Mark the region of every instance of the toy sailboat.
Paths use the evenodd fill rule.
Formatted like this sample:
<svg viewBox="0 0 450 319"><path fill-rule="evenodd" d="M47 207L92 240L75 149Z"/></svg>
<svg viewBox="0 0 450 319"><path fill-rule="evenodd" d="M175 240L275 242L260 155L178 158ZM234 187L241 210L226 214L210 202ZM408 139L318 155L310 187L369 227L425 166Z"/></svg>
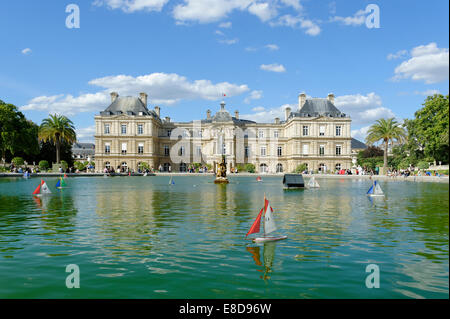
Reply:
<svg viewBox="0 0 450 319"><path fill-rule="evenodd" d="M169 182L169 185L175 185L175 183L171 175Z"/></svg>
<svg viewBox="0 0 450 319"><path fill-rule="evenodd" d="M307 185L310 188L320 188L320 186L318 182L316 181L314 175L309 181Z"/></svg>
<svg viewBox="0 0 450 319"><path fill-rule="evenodd" d="M67 185L64 179L63 178L59 178L56 185L56 188L60 189L68 187L67 186Z"/></svg>
<svg viewBox="0 0 450 319"><path fill-rule="evenodd" d="M262 179L259 175L256 179L257 182L261 182L262 180Z"/></svg>
<svg viewBox="0 0 450 319"><path fill-rule="evenodd" d="M368 189L367 195L370 196L384 196L384 194L378 182L375 180L373 183L373 184L369 190Z"/></svg>
<svg viewBox="0 0 450 319"><path fill-rule="evenodd" d="M273 210L265 196L264 197L264 207L260 211L256 219L252 225L250 229L246 235L246 237L251 234L256 233L261 233L261 217L263 217L263 237L259 237L253 238L253 242L262 243L260 242L265 242L282 240L287 238L287 236L265 236L268 234L273 232L277 230L274 218L273 217Z"/></svg>
<svg viewBox="0 0 450 319"><path fill-rule="evenodd" d="M40 196L46 194L50 194L51 192L44 180L41 180L41 182L32 194L38 196Z"/></svg>

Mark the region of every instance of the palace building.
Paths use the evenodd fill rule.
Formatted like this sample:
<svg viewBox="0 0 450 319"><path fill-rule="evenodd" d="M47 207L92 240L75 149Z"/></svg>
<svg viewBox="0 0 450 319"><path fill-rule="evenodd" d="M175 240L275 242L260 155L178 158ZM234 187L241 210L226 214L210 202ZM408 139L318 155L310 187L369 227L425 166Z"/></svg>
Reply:
<svg viewBox="0 0 450 319"><path fill-rule="evenodd" d="M272 123L259 123L239 118L239 112L235 111L233 116L226 110L224 101L220 104L220 108L213 116L210 110L206 110L206 118L189 122L174 122L168 117L161 118L161 109L157 106L150 110L147 105L147 94L141 92L139 97L121 97L115 91L111 95L111 104L95 118L96 127L95 140L95 166L97 171L102 171L107 168L136 171L143 162L156 169L161 165L164 171L185 172L189 165L195 163L209 164L215 168L224 154L228 170L241 164L253 163L258 173L272 173L293 172L298 165L305 164L309 170L330 172L341 169L349 169L352 165L351 142L351 120L349 116L339 111L334 104L334 94L329 94L327 98L309 98L303 93L298 96L298 109L285 108L285 119L274 118Z"/></svg>

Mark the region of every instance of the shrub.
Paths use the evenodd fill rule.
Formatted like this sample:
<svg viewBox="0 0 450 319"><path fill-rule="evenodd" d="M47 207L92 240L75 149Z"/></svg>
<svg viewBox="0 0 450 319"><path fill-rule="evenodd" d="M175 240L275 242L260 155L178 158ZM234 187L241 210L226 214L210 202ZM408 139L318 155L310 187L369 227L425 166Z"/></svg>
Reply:
<svg viewBox="0 0 450 319"><path fill-rule="evenodd" d="M255 173L255 165L250 163L247 163L246 165L245 163L244 170L250 173Z"/></svg>
<svg viewBox="0 0 450 319"><path fill-rule="evenodd" d="M64 160L62 160L60 161L61 167L64 171L68 168L68 163Z"/></svg>
<svg viewBox="0 0 450 319"><path fill-rule="evenodd" d="M14 157L11 161L15 166L19 166L24 165L24 159L21 157Z"/></svg>
<svg viewBox="0 0 450 319"><path fill-rule="evenodd" d="M420 161L419 163L418 161L417 167L420 169L428 169L429 167L429 163L425 161Z"/></svg>
<svg viewBox="0 0 450 319"><path fill-rule="evenodd" d="M142 170L148 170L150 169L149 164L145 162L141 162L139 165L139 168Z"/></svg>
<svg viewBox="0 0 450 319"><path fill-rule="evenodd" d="M244 165L240 164L237 164L236 167L239 172L241 172L245 171L245 169Z"/></svg>
<svg viewBox="0 0 450 319"><path fill-rule="evenodd" d="M40 170L47 170L49 168L49 164L48 161L44 160L41 160L38 165L39 165Z"/></svg>
<svg viewBox="0 0 450 319"><path fill-rule="evenodd" d="M77 170L82 171L86 169L86 165L83 163L79 161L75 161L74 164L74 166ZM86 163L88 163L87 161Z"/></svg>
<svg viewBox="0 0 450 319"><path fill-rule="evenodd" d="M305 164L301 164L297 166L294 172L298 174L301 173L307 169L307 165Z"/></svg>
<svg viewBox="0 0 450 319"><path fill-rule="evenodd" d="M409 168L410 164L410 160L407 158L402 159L399 163L398 166L399 169L405 169Z"/></svg>

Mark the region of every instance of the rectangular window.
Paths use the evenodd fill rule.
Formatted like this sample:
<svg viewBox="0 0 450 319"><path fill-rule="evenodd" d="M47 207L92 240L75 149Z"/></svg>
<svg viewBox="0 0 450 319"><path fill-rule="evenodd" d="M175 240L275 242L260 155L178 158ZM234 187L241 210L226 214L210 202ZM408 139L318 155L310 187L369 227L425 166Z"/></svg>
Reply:
<svg viewBox="0 0 450 319"><path fill-rule="evenodd" d="M143 135L143 126L142 124L138 124L137 127L137 134L141 135L142 133Z"/></svg>
<svg viewBox="0 0 450 319"><path fill-rule="evenodd" d="M336 145L336 155L341 155L342 146L340 145Z"/></svg>
<svg viewBox="0 0 450 319"><path fill-rule="evenodd" d="M171 135L171 130L167 130L167 136L170 137Z"/></svg>
<svg viewBox="0 0 450 319"><path fill-rule="evenodd" d="M266 156L266 147L261 147L260 150L260 155L262 156Z"/></svg>
<svg viewBox="0 0 450 319"><path fill-rule="evenodd" d="M138 154L143 154L144 152L144 145L143 143L139 143L138 146Z"/></svg>
<svg viewBox="0 0 450 319"><path fill-rule="evenodd" d="M169 156L170 151L169 146L170 145L164 145L164 154L165 156Z"/></svg>
<svg viewBox="0 0 450 319"><path fill-rule="evenodd" d="M110 154L110 144L109 143L105 143L105 154Z"/></svg>
<svg viewBox="0 0 450 319"><path fill-rule="evenodd" d="M279 138L279 132L280 131L276 130L274 132L274 138Z"/></svg>
<svg viewBox="0 0 450 319"><path fill-rule="evenodd" d="M121 134L126 134L127 132L127 125L126 124L122 124L121 127Z"/></svg>
<svg viewBox="0 0 450 319"><path fill-rule="evenodd" d="M336 126L336 136L341 136L341 126Z"/></svg>
<svg viewBox="0 0 450 319"><path fill-rule="evenodd" d="M308 155L309 153L309 144L303 144L303 155Z"/></svg>
<svg viewBox="0 0 450 319"><path fill-rule="evenodd" d="M278 156L282 156L282 147L280 146L278 146L277 150L277 154Z"/></svg>
<svg viewBox="0 0 450 319"><path fill-rule="evenodd" d="M309 134L309 126L303 126L303 136L308 136Z"/></svg>
<svg viewBox="0 0 450 319"><path fill-rule="evenodd" d="M181 146L179 150L179 155L181 156L185 155L185 147L183 146Z"/></svg>
<svg viewBox="0 0 450 319"><path fill-rule="evenodd" d="M245 146L244 149L244 155L245 157L249 157L249 153L250 155L249 150L249 146Z"/></svg>
<svg viewBox="0 0 450 319"><path fill-rule="evenodd" d="M319 136L324 136L325 134L325 126L320 126L319 129Z"/></svg>
<svg viewBox="0 0 450 319"><path fill-rule="evenodd" d="M110 134L110 124L104 124L104 134Z"/></svg>
<svg viewBox="0 0 450 319"><path fill-rule="evenodd" d="M259 130L258 134L259 138L264 138L264 131L260 130Z"/></svg>
<svg viewBox="0 0 450 319"><path fill-rule="evenodd" d="M124 154L128 153L127 152L127 143L122 143L121 153Z"/></svg>
<svg viewBox="0 0 450 319"><path fill-rule="evenodd" d="M325 146L324 145L320 145L319 148L319 155L324 155L325 151Z"/></svg>

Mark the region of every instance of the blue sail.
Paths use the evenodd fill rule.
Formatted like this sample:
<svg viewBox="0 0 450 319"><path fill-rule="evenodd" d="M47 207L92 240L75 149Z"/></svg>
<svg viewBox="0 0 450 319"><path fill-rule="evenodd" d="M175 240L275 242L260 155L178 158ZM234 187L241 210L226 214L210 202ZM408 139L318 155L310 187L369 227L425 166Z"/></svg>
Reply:
<svg viewBox="0 0 450 319"><path fill-rule="evenodd" d="M57 188L61 187L61 183L59 182L61 182L59 178L56 185L56 189Z"/></svg>
<svg viewBox="0 0 450 319"><path fill-rule="evenodd" d="M374 190L374 185L372 185L368 191L367 194L373 194Z"/></svg>

